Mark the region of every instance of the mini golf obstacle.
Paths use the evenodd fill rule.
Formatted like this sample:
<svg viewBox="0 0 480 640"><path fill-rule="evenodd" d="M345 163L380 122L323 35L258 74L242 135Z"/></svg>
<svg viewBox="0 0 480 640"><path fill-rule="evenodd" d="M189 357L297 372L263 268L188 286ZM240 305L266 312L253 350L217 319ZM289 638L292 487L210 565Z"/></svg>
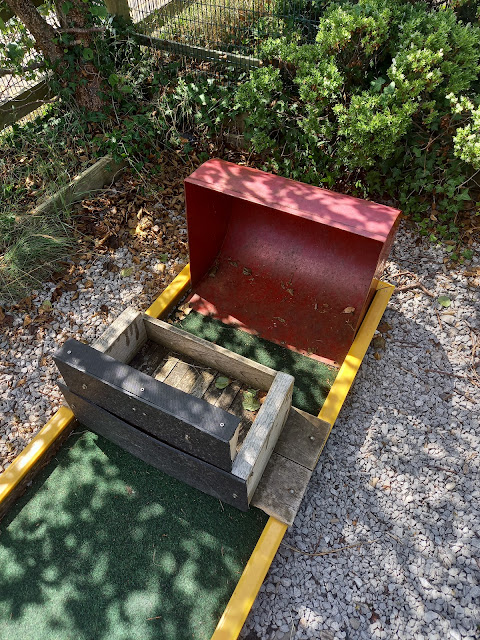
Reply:
<svg viewBox="0 0 480 640"><path fill-rule="evenodd" d="M54 357L64 380L60 386L79 423L90 431L72 436L6 518L6 532L0 539L0 560L7 562L9 597L0 604L5 636L15 633L31 638L57 637L209 639L223 608L213 639L236 639L288 524L292 523L323 447L393 289L379 279L398 221L398 211L213 159L186 180L186 198L191 262L145 314L131 308L124 312L91 347L69 339ZM71 411L63 407L0 478L0 507L13 499L74 425ZM183 298L191 312L180 320L160 321ZM243 400L256 393L263 401L258 411ZM50 521L44 509L50 503L54 514ZM76 614L84 607L90 615Z"/></svg>

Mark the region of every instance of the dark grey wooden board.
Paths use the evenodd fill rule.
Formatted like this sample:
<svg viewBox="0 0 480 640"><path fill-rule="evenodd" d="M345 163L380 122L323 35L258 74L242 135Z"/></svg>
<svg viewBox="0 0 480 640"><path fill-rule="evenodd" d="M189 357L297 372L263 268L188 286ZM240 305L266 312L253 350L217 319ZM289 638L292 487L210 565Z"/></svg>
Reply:
<svg viewBox="0 0 480 640"><path fill-rule="evenodd" d="M69 339L53 358L68 388L73 392L87 398L101 407L167 443L227 471L231 470L239 428L240 420L231 414L202 400L161 382L75 340Z"/></svg>
<svg viewBox="0 0 480 640"><path fill-rule="evenodd" d="M277 453L313 471L316 465L328 437L331 428L330 424L308 413L296 408L291 407L288 418L284 428L281 433L274 450Z"/></svg>
<svg viewBox="0 0 480 640"><path fill-rule="evenodd" d="M312 473L312 471L274 452L268 462L252 499L251 504L290 526L293 523Z"/></svg>
<svg viewBox="0 0 480 640"><path fill-rule="evenodd" d="M290 526L294 521L311 476L330 432L330 424L296 408L291 407L287 420L251 501L252 505Z"/></svg>
<svg viewBox="0 0 480 640"><path fill-rule="evenodd" d="M79 422L92 431L104 437L138 458L168 474L222 501L232 505L243 511L248 510L247 488L245 482L229 473L170 446L156 439L67 389L62 383L58 385Z"/></svg>

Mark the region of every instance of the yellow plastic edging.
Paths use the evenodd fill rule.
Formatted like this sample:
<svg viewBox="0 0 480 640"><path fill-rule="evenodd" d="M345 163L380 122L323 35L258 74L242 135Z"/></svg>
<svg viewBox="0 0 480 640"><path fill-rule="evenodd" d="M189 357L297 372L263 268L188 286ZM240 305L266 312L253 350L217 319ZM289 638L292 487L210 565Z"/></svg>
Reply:
<svg viewBox="0 0 480 640"><path fill-rule="evenodd" d="M286 531L288 526L274 518L270 517L251 555L249 560L216 628L211 640L231 640L237 638L254 601Z"/></svg>
<svg viewBox="0 0 480 640"><path fill-rule="evenodd" d="M190 285L190 264L187 264L167 288L152 304L145 313L150 316L155 318L159 318L170 309L187 290Z"/></svg>
<svg viewBox="0 0 480 640"><path fill-rule="evenodd" d="M0 505L6 499L25 476L40 459L41 459L48 449L70 423L73 419L73 414L69 408L62 406L48 421L22 452L15 458L11 464L0 476Z"/></svg>
<svg viewBox="0 0 480 640"><path fill-rule="evenodd" d="M27 474L44 455L73 419L74 415L68 407L61 407L48 421L22 452L16 457L8 468L0 476L0 505L2 504ZM168 311L186 291L190 282L190 268L188 264L145 312L150 316L159 317Z"/></svg>
<svg viewBox="0 0 480 640"><path fill-rule="evenodd" d="M333 426L352 384L390 298L394 290L394 286L380 280L377 291L352 345L341 367L324 403L318 417Z"/></svg>
<svg viewBox="0 0 480 640"><path fill-rule="evenodd" d="M210 640L236 640L241 630L288 526L270 517L237 585ZM374 298L345 360L341 367L318 417L333 426L359 368L394 289L393 285L380 281Z"/></svg>

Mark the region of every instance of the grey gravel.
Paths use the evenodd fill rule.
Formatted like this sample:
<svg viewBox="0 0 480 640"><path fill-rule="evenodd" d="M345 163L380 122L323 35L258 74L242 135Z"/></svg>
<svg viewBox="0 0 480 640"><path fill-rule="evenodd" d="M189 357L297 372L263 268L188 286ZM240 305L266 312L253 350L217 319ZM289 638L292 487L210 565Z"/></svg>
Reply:
<svg viewBox="0 0 480 640"><path fill-rule="evenodd" d="M144 310L161 291L146 293L146 285L154 278L158 278L158 258L147 258L141 266L135 264L126 246L91 260L79 262L84 271L78 286L78 299L72 300L76 292L65 292L53 305L53 320L43 326L37 334L31 335L29 326L24 327L25 313L8 311L14 318L13 327L4 329L0 337L0 473L7 468L61 404L63 398L57 388L58 373L51 355L70 337L89 343L93 342L124 309L131 305ZM32 293L34 306L39 309L57 285L48 283L39 290ZM162 287L166 286L181 266L170 261L165 264L165 274ZM119 269L115 272L106 270L105 263L113 263ZM133 270L129 275L122 275L122 269ZM93 283L92 287L83 286L89 281ZM37 314L30 311L32 318Z"/></svg>
<svg viewBox="0 0 480 640"><path fill-rule="evenodd" d="M309 638L321 640L396 638L408 640L474 640L480 638L480 411L480 312L479 279L463 275L478 265L478 253L469 264L450 270L444 266L444 250L420 242L403 227L399 233L384 279L402 285L419 279L435 298L416 288L394 294L383 319L391 326L384 349L370 347L352 389L316 469L295 522L287 532L240 637L250 640L287 640ZM15 313L15 325L0 338L0 472L22 450L57 407L61 399L55 385L57 374L50 354L70 336L92 342L129 303L145 309L147 302L142 292L149 277L148 268L126 277L104 271L103 261L113 259L120 269L133 266L127 249L118 249L113 256L97 257L85 278L94 281L93 289L82 288L78 300L72 301L72 293L65 293L55 304L55 316L40 342L21 329L24 316ZM34 304L41 304L53 287L47 284L38 294ZM450 309L442 308L435 299L442 294L453 300ZM318 556L308 555L340 548L338 553ZM149 267L153 274L158 267L154 260ZM108 305L108 316L101 312L101 305Z"/></svg>
<svg viewBox="0 0 480 640"><path fill-rule="evenodd" d="M480 303L480 279L463 275L478 266L478 250L472 262L451 270L444 266L445 251L422 242L403 227L398 235L384 278L400 286L418 280L436 297L432 298L418 288L395 293L383 318L391 327L384 351L371 345L310 483L295 523L287 532L240 636L249 640L273 640L285 624L290 626L289 639L367 640L381 638L409 640L472 640L480 638ZM447 295L453 303L447 310L438 304L437 296ZM339 548L339 553L320 556L307 555Z"/></svg>

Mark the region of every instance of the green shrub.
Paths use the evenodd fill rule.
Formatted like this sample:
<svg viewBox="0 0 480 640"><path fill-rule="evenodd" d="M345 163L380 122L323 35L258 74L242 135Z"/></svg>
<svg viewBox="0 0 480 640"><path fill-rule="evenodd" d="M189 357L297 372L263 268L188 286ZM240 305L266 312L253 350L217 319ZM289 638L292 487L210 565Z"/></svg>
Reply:
<svg viewBox="0 0 480 640"><path fill-rule="evenodd" d="M451 8L436 9L423 2L410 3L405 0L362 0L330 4L321 15L314 44L306 41L301 29L263 43L262 55L271 65L252 72L249 80L237 89L232 115L245 113L245 134L257 152L264 154L266 167L292 178L330 186L342 180L342 187L370 197L389 195L397 198L402 208L420 220L434 202L438 214L437 237L450 237L456 233L455 218L471 197L471 174L480 168L480 113L479 84L480 28L461 20Z"/></svg>

